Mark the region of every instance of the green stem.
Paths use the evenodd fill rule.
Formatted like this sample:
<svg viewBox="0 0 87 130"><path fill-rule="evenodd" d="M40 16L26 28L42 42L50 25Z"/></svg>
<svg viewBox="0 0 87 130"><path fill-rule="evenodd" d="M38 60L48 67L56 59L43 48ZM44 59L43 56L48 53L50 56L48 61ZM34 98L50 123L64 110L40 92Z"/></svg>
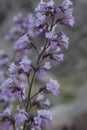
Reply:
<svg viewBox="0 0 87 130"><path fill-rule="evenodd" d="M28 111L28 109L30 101L30 96L33 83L35 76L35 72L34 72L30 86L29 85L28 97L26 108L27 109L25 109L27 113Z"/></svg>
<svg viewBox="0 0 87 130"><path fill-rule="evenodd" d="M43 91L45 89L43 89L39 91L33 95L30 99L32 99Z"/></svg>

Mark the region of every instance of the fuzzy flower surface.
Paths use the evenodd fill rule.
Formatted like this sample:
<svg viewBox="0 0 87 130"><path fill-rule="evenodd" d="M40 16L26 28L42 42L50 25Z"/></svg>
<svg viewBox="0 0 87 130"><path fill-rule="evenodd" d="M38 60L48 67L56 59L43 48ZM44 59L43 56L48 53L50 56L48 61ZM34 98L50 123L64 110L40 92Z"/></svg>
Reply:
<svg viewBox="0 0 87 130"><path fill-rule="evenodd" d="M50 79L50 82L46 84L46 90L51 93L55 96L58 96L59 94L59 89L60 85L56 80Z"/></svg>

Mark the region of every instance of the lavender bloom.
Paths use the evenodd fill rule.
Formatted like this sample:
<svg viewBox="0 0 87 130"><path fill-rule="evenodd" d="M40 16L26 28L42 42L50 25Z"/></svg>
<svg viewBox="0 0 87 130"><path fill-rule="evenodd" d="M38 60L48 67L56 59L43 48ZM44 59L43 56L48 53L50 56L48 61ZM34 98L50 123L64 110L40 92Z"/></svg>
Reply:
<svg viewBox="0 0 87 130"><path fill-rule="evenodd" d="M71 15L66 15L61 21L60 23L66 25L68 25L72 27L74 25L75 21L74 17Z"/></svg>
<svg viewBox="0 0 87 130"><path fill-rule="evenodd" d="M28 115L25 111L24 109L20 109L18 105L17 108L17 110L20 112L15 116L15 120L18 125L19 125L25 121L28 120Z"/></svg>
<svg viewBox="0 0 87 130"><path fill-rule="evenodd" d="M24 56L22 60L19 62L21 70L22 68L24 72L27 73L30 71L31 67L31 60L26 56Z"/></svg>
<svg viewBox="0 0 87 130"><path fill-rule="evenodd" d="M47 29L46 16L43 14L39 12L36 14L36 19L34 21L35 35L38 36L40 35L38 34L44 33Z"/></svg>
<svg viewBox="0 0 87 130"><path fill-rule="evenodd" d="M60 22L61 24L68 25L72 27L74 25L75 21L74 17L72 16L73 10L73 8L69 6L73 5L73 3L69 0L65 0L62 4L61 9L63 10L64 14L64 16Z"/></svg>
<svg viewBox="0 0 87 130"><path fill-rule="evenodd" d="M38 110L38 114L35 118L34 116L34 121L36 125L43 126L50 127L50 124L53 118L52 113L51 111L47 110L43 109L45 110Z"/></svg>
<svg viewBox="0 0 87 130"><path fill-rule="evenodd" d="M48 108L50 105L51 104L49 99L44 100L44 95L40 94L39 94L37 98L37 99L34 100L34 102L32 102L32 105L36 105L38 108L44 109L48 109Z"/></svg>
<svg viewBox="0 0 87 130"><path fill-rule="evenodd" d="M4 126L4 130L5 128L9 128L11 126L9 125L14 125L15 122L14 119L11 114L12 110L12 107L10 107L6 109L1 113L0 114L0 121L3 121L1 122L5 121L3 128Z"/></svg>
<svg viewBox="0 0 87 130"><path fill-rule="evenodd" d="M1 105L4 105L2 106L13 103L15 100L13 96L11 94L9 90L3 88L1 91L0 96L1 103L0 101ZM2 103L2 101L3 101L3 102Z"/></svg>
<svg viewBox="0 0 87 130"><path fill-rule="evenodd" d="M53 49L57 48L57 41L51 41L50 43L50 47Z"/></svg>
<svg viewBox="0 0 87 130"><path fill-rule="evenodd" d="M19 50L20 51L26 49L28 49L30 45L31 42L28 36L27 35L26 33L25 36L24 34L21 38L20 36L19 40L15 43L14 48L15 50Z"/></svg>
<svg viewBox="0 0 87 130"><path fill-rule="evenodd" d="M29 21L26 23L25 21L24 24L26 24L26 28L28 28L28 34L31 38L35 38L36 34L35 36L35 16L34 15L30 13L28 16L26 21Z"/></svg>
<svg viewBox="0 0 87 130"><path fill-rule="evenodd" d="M34 117L35 124L37 125L41 125L42 119L41 120L40 116L35 116L37 117Z"/></svg>
<svg viewBox="0 0 87 130"><path fill-rule="evenodd" d="M73 14L73 8L69 8L66 10L64 10L65 15L69 15L69 16Z"/></svg>
<svg viewBox="0 0 87 130"><path fill-rule="evenodd" d="M54 1L52 0L50 0L47 4L48 7L54 7Z"/></svg>
<svg viewBox="0 0 87 130"><path fill-rule="evenodd" d="M40 69L39 70L39 75L42 77L46 76L47 74L46 70L42 68Z"/></svg>
<svg viewBox="0 0 87 130"><path fill-rule="evenodd" d="M23 82L20 84L21 89L26 89L27 88L27 84Z"/></svg>
<svg viewBox="0 0 87 130"><path fill-rule="evenodd" d="M15 98L20 100L21 102L22 100L22 96L21 91L16 91L15 90L14 95Z"/></svg>
<svg viewBox="0 0 87 130"><path fill-rule="evenodd" d="M44 99L44 95L40 94L39 94L36 100L39 101L39 100L43 100Z"/></svg>
<svg viewBox="0 0 87 130"><path fill-rule="evenodd" d="M51 16L52 13L53 15L54 9L54 1L52 0L48 1L50 2L45 2L42 0L41 0L39 4L38 3L38 7L34 10L41 12L43 12L47 17Z"/></svg>
<svg viewBox="0 0 87 130"><path fill-rule="evenodd" d="M9 78L4 81L3 82L1 86L7 88L5 87L9 87L7 86L13 82L12 78Z"/></svg>
<svg viewBox="0 0 87 130"><path fill-rule="evenodd" d="M46 99L46 101L41 103L44 105L50 106L51 103L50 103L49 99Z"/></svg>
<svg viewBox="0 0 87 130"><path fill-rule="evenodd" d="M9 129L10 125L10 123L9 122L5 122L2 127L4 130L5 130Z"/></svg>
<svg viewBox="0 0 87 130"><path fill-rule="evenodd" d="M57 7L55 12L58 14L60 14L62 11L60 7Z"/></svg>
<svg viewBox="0 0 87 130"><path fill-rule="evenodd" d="M46 38L52 39L56 39L57 38L57 34L56 36L55 32L51 31L46 33Z"/></svg>
<svg viewBox="0 0 87 130"><path fill-rule="evenodd" d="M43 67L44 68L48 70L51 68L51 65L49 61L46 61Z"/></svg>
<svg viewBox="0 0 87 130"><path fill-rule="evenodd" d="M55 96L58 96L59 92L59 88L60 86L58 82L56 80L50 79L50 82L46 84L46 90L51 93Z"/></svg>
<svg viewBox="0 0 87 130"><path fill-rule="evenodd" d="M13 94L15 98L20 100L21 102L23 97L24 101L26 97L26 86L28 86L24 83L20 81L16 78L14 77L10 77L12 78L8 78L5 82L2 83L2 87L4 88L2 92L7 95L7 97L11 95L12 94Z"/></svg>
<svg viewBox="0 0 87 130"><path fill-rule="evenodd" d="M59 62L59 63L63 61L64 57L64 55L62 54L53 54L53 59L58 62Z"/></svg>
<svg viewBox="0 0 87 130"><path fill-rule="evenodd" d="M8 107L3 111L3 113L11 115L12 111L13 106L12 108L12 106Z"/></svg>
<svg viewBox="0 0 87 130"><path fill-rule="evenodd" d="M61 35L56 42L59 44L57 45L59 45L67 49L68 49L69 43L69 38L62 32L61 31Z"/></svg>
<svg viewBox="0 0 87 130"><path fill-rule="evenodd" d="M43 0L41 0L39 4L38 3L38 7L34 10L36 11L40 11L44 9L46 4Z"/></svg>
<svg viewBox="0 0 87 130"><path fill-rule="evenodd" d="M36 15L37 19L42 23L45 22L45 15L42 15L42 14L38 12Z"/></svg>
<svg viewBox="0 0 87 130"><path fill-rule="evenodd" d="M25 114L23 113L19 113L15 116L15 120L18 125L19 125L25 121L27 120L27 118Z"/></svg>
<svg viewBox="0 0 87 130"><path fill-rule="evenodd" d="M65 0L62 4L62 8L66 10L68 8L69 8L70 5L72 5L74 4L70 1L72 0Z"/></svg>
<svg viewBox="0 0 87 130"><path fill-rule="evenodd" d="M15 64L14 62L9 66L9 70L10 74L14 74L18 72L18 68Z"/></svg>

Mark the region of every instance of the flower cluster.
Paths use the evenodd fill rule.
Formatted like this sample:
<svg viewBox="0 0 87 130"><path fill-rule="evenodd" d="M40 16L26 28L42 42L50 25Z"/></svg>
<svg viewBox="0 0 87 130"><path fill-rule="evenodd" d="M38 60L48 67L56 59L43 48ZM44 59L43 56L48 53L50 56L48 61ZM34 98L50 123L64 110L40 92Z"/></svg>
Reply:
<svg viewBox="0 0 87 130"><path fill-rule="evenodd" d="M12 40L14 44L13 45L13 51L15 55L14 55L13 59L9 60L8 56L2 51L0 51L0 66L6 66L6 70L8 67L8 71L6 75L5 76L3 71L0 71L0 75L3 75L2 81L0 89L0 104L1 102L1 98L5 103L5 107L4 111L0 112L0 122L2 122L1 130L7 130L5 129L13 130L42 130L43 126L49 128L51 124L53 117L52 113L49 109L50 104L51 104L49 99L46 99L46 95L51 94L54 96L58 96L59 94L59 89L60 85L57 81L52 78L49 79L48 83L45 83L40 86L36 87L35 90L37 92L32 93L32 89L36 77L40 77L44 78L52 67L52 61L57 61L55 62L60 63L62 62L64 58L64 54L62 52L62 48L68 49L69 43L69 39L63 31L58 32L56 31L57 25L72 26L74 25L74 17L72 16L73 12L73 8L72 7L73 3L69 0L65 0L61 5L57 6L54 2L53 0L48 1L50 2L45 2L41 0L38 5L35 9L36 14L35 15L31 14L25 17L20 13L16 16L13 18L14 24L15 23L14 27L10 30L9 34L4 38L7 40ZM46 40L43 40L43 45L42 43L38 45L39 38L40 40L42 35ZM28 57L31 51L35 56ZM16 106L17 102L19 105Z"/></svg>

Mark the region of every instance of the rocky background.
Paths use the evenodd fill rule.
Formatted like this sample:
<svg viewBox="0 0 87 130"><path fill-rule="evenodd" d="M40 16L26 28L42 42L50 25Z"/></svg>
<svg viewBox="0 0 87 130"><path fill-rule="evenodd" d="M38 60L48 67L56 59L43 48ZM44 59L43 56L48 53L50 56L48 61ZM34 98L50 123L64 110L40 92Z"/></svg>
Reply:
<svg viewBox="0 0 87 130"><path fill-rule="evenodd" d="M53 103L53 107L52 109L55 115L52 127L53 130L57 130L58 128L64 130L87 130L87 105L86 107L87 101L87 75L87 0L73 0L74 4L75 12L74 10L74 15L76 19L76 23L74 27L75 28L68 28L62 27L62 28L67 34L70 38L71 43L68 51L65 51L65 58L64 62L60 65L55 66L52 75L53 75L60 81L61 85L61 92L60 96L56 101L52 98ZM39 0L0 0L0 49L5 49L8 53L10 49L11 51L11 46L10 48L11 43L6 43L4 40L4 36L8 33L9 29L12 25L12 17L18 13L22 11L25 15L29 12L34 11L34 8L38 1ZM54 106L57 105L59 106Z"/></svg>

